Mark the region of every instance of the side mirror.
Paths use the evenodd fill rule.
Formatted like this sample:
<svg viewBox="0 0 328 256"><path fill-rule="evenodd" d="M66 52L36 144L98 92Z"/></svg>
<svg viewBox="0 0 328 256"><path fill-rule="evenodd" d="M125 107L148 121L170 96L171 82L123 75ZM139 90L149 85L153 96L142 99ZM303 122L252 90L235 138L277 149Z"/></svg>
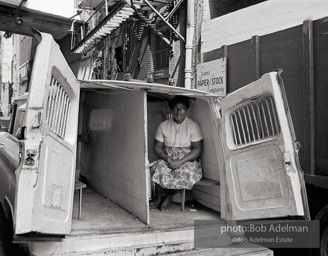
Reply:
<svg viewBox="0 0 328 256"><path fill-rule="evenodd" d="M16 138L20 140L25 140L25 136L26 126L23 126L19 128L16 134Z"/></svg>

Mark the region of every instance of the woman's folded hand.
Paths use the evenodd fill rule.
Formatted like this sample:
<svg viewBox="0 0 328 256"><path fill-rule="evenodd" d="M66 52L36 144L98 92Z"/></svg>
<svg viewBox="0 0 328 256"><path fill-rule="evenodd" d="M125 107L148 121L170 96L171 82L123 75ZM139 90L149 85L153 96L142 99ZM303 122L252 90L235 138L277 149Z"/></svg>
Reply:
<svg viewBox="0 0 328 256"><path fill-rule="evenodd" d="M183 161L181 160L177 160L169 162L168 163L169 168L173 169L174 170L180 167L183 163Z"/></svg>

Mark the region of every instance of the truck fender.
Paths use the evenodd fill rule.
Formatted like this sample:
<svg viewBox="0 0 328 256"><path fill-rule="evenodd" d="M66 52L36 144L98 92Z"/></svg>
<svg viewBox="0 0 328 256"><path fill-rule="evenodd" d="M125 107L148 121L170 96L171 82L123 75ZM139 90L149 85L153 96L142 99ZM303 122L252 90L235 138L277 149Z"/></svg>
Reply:
<svg viewBox="0 0 328 256"><path fill-rule="evenodd" d="M12 222L13 226L13 231L15 226L13 215L14 217L14 213L12 204L7 196L5 196L4 201L4 205L3 205L5 216L8 221Z"/></svg>

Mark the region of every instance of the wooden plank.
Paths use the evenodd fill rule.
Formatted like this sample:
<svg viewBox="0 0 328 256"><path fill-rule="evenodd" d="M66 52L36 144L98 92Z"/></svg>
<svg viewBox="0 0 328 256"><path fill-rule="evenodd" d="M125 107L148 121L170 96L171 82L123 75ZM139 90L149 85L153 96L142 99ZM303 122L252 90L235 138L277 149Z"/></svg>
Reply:
<svg viewBox="0 0 328 256"><path fill-rule="evenodd" d="M206 178L204 178L202 179L195 184L195 186L217 186L221 183L218 181Z"/></svg>
<svg viewBox="0 0 328 256"><path fill-rule="evenodd" d="M228 56L228 50L227 45L224 45L221 47L223 56L221 56L227 58Z"/></svg>
<svg viewBox="0 0 328 256"><path fill-rule="evenodd" d="M313 53L313 27L312 20L305 20L303 23L303 88L309 88L309 96L310 128L310 140L309 151L307 150L310 156L310 172L313 176L315 169L315 138L314 115L314 76ZM308 120L304 120L304 124L308 122ZM305 111L306 112L309 110Z"/></svg>
<svg viewBox="0 0 328 256"><path fill-rule="evenodd" d="M309 184L319 187L324 188L328 188L328 177L324 176L317 175L313 175L305 174L304 177L306 183Z"/></svg>
<svg viewBox="0 0 328 256"><path fill-rule="evenodd" d="M252 82L257 79L254 71L255 67L254 55L252 49L252 43L251 39L246 41L231 45L227 47L228 60L227 65L227 83L228 85L227 92L231 92L238 89L243 86Z"/></svg>
<svg viewBox="0 0 328 256"><path fill-rule="evenodd" d="M251 41L252 48L252 52L254 52L255 58L255 73L256 79L259 79L261 75L260 72L260 39L258 35L254 35L256 36L252 36Z"/></svg>
<svg viewBox="0 0 328 256"><path fill-rule="evenodd" d="M218 48L220 47L219 45L217 49L216 49L209 52L207 52L202 55L203 57L203 62L208 62L216 59L221 58L224 56L222 52L222 48Z"/></svg>

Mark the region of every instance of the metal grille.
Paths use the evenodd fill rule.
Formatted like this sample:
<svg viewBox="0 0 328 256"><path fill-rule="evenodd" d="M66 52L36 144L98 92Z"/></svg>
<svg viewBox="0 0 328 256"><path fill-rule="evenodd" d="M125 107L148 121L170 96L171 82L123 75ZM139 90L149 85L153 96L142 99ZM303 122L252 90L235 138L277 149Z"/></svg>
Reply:
<svg viewBox="0 0 328 256"><path fill-rule="evenodd" d="M50 87L48 99L46 118L48 124L51 129L60 137L64 138L66 129L67 119L71 102L66 92L61 84L52 76Z"/></svg>
<svg viewBox="0 0 328 256"><path fill-rule="evenodd" d="M265 140L276 137L280 131L279 126L279 122L274 102L272 96L261 98L239 108L233 112L230 116L230 120L232 129L234 145L238 146L244 146L256 142L264 141Z"/></svg>

